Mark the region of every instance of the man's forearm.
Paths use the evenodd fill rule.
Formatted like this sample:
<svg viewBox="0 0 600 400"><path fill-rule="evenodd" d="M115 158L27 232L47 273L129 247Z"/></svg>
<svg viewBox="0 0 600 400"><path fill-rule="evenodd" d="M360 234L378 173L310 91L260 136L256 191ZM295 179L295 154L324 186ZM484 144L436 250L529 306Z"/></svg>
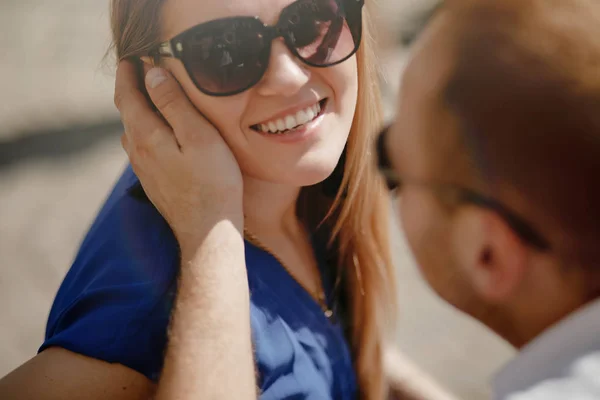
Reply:
<svg viewBox="0 0 600 400"><path fill-rule="evenodd" d="M182 261L178 294L170 327L169 341L164 367L157 394L157 399L252 399L257 398L249 313L249 294L244 252L244 244L239 225L226 221L222 221L207 229L202 235L199 245L182 247Z"/></svg>

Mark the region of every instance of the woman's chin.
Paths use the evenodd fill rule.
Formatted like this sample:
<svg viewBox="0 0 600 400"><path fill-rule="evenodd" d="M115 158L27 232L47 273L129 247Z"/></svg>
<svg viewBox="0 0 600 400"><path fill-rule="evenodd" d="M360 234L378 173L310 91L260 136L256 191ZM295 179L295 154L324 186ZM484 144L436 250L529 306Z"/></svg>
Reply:
<svg viewBox="0 0 600 400"><path fill-rule="evenodd" d="M288 175L274 180L274 181L296 187L307 187L316 185L326 180L332 173L333 169L326 169L328 170L312 171L304 171L293 174Z"/></svg>
<svg viewBox="0 0 600 400"><path fill-rule="evenodd" d="M308 186L312 186L322 182L328 178L333 172L337 163L335 164L327 162L324 162L317 165L314 164L303 168L299 167L289 176L289 180L295 182L297 186L303 187Z"/></svg>
<svg viewBox="0 0 600 400"><path fill-rule="evenodd" d="M334 159L321 157L312 157L312 159L305 158L292 163L280 162L267 163L270 167L267 168L263 165L257 166L255 163L255 168L242 168L242 172L246 176L257 180L297 187L303 187L312 186L324 181L333 173L338 163L338 159Z"/></svg>

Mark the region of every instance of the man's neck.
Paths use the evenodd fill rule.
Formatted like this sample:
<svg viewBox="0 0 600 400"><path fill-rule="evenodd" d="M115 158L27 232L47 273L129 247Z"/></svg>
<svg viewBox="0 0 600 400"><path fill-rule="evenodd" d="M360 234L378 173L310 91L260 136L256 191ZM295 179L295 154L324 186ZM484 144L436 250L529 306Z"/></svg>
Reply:
<svg viewBox="0 0 600 400"><path fill-rule="evenodd" d="M520 350L529 343L562 320L583 307L590 301L574 294L570 295L566 294L562 295L558 294L555 296L548 296L544 302L540 302L522 307L513 312L510 326L505 326L501 328L502 332L501 335L515 347Z"/></svg>

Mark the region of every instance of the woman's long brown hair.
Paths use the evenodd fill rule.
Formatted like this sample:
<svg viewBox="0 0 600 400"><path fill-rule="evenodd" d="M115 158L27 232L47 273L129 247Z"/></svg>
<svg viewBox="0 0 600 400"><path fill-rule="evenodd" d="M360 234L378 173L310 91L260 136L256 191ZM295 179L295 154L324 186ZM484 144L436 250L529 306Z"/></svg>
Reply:
<svg viewBox="0 0 600 400"><path fill-rule="evenodd" d="M355 368L358 378L361 399L384 399L387 394L387 384L383 364L383 351L395 328L394 322L397 314L397 299L394 268L391 258L389 238L390 207L387 193L382 181L378 175L372 150L374 135L382 125L382 111L375 54L375 44L368 8L363 13L363 36L361 45L356 57L358 68L358 98L353 122L346 149L346 158L342 183L334 200L323 195L318 185L303 190L301 202L312 206L305 212L299 206L299 216L312 226L324 226L328 228L330 249L335 255L338 276L344 276L346 299L349 310L349 333ZM117 59L145 56L162 40L160 29L160 12L165 0L111 0L111 23L113 42L111 49L115 51Z"/></svg>

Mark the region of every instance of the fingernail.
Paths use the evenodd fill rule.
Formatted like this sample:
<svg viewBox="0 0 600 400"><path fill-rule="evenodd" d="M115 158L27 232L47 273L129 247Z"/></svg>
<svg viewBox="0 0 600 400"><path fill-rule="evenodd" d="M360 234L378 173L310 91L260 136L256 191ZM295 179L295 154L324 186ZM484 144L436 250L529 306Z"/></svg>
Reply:
<svg viewBox="0 0 600 400"><path fill-rule="evenodd" d="M159 68L151 68L146 75L146 84L152 89L156 88L158 86L167 79L167 77L163 69Z"/></svg>

